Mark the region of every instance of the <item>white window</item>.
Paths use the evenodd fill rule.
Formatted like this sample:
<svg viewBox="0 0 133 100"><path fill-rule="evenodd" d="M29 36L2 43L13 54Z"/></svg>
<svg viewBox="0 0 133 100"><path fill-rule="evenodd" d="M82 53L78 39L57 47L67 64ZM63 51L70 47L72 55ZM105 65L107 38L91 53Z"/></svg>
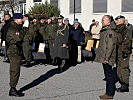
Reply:
<svg viewBox="0 0 133 100"><path fill-rule="evenodd" d="M93 0L93 13L107 13L107 0Z"/></svg>
<svg viewBox="0 0 133 100"><path fill-rule="evenodd" d="M70 0L70 13L75 13L73 12L77 13L81 13L81 0ZM74 8L75 5L75 10Z"/></svg>
<svg viewBox="0 0 133 100"><path fill-rule="evenodd" d="M122 0L122 12L133 12L133 0Z"/></svg>
<svg viewBox="0 0 133 100"><path fill-rule="evenodd" d="M58 7L58 0L50 0L50 4L54 5L54 6Z"/></svg>

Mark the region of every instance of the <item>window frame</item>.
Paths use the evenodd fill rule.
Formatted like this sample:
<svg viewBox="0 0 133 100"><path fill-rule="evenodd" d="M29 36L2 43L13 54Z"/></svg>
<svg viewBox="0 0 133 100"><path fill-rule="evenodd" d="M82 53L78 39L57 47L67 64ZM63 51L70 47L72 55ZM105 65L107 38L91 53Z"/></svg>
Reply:
<svg viewBox="0 0 133 100"><path fill-rule="evenodd" d="M93 0L93 4L91 5L93 5L92 12L94 15L99 15L108 13L108 0L106 0L106 11L104 12L94 12L94 0Z"/></svg>
<svg viewBox="0 0 133 100"><path fill-rule="evenodd" d="M121 13L128 13L128 14L133 13L133 8L132 8L132 11L123 11L123 0L121 0ZM132 1L133 2L133 1ZM133 7L133 6L132 6Z"/></svg>
<svg viewBox="0 0 133 100"><path fill-rule="evenodd" d="M73 1L73 6L71 5L71 3L72 5L71 0L69 0L69 12L70 14L74 14L74 4L74 0ZM77 9L76 5L75 6L75 14L81 14L82 12L82 0L80 0L80 7L79 5L80 9L79 7L80 11L76 11L76 7ZM75 3L76 4L76 0L75 1ZM70 10L73 9L73 11ZM71 8L72 6L73 8Z"/></svg>

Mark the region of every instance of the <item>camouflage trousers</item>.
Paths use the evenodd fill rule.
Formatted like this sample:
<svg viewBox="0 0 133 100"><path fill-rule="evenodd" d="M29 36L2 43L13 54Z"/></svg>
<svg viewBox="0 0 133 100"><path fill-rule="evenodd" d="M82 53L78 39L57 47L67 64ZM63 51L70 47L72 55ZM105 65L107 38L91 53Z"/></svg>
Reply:
<svg viewBox="0 0 133 100"><path fill-rule="evenodd" d="M23 42L22 46L23 50L23 54L26 61L31 61L32 57L32 46L28 43L30 42Z"/></svg>
<svg viewBox="0 0 133 100"><path fill-rule="evenodd" d="M129 78L130 74L129 69L129 61L130 55L125 59L121 58L123 57L118 57L117 68L117 73L119 78L121 82L123 82L127 84L129 84Z"/></svg>

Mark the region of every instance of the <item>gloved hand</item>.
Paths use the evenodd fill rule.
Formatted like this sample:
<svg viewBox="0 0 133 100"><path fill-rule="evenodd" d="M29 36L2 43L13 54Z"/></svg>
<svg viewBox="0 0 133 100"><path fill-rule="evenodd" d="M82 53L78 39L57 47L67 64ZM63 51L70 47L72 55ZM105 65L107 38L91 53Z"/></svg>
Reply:
<svg viewBox="0 0 133 100"><path fill-rule="evenodd" d="M125 59L128 57L128 54L124 52L123 53L122 58Z"/></svg>
<svg viewBox="0 0 133 100"><path fill-rule="evenodd" d="M29 21L27 20L26 20L23 25L23 27L27 27L28 29L29 25Z"/></svg>

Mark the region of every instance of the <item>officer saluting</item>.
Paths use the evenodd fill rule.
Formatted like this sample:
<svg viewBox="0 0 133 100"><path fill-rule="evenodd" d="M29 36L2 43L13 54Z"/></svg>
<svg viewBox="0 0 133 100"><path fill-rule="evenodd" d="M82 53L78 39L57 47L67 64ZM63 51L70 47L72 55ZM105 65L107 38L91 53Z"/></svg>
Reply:
<svg viewBox="0 0 133 100"><path fill-rule="evenodd" d="M116 17L115 19L117 27L116 26L116 31L118 35L117 40L119 40L119 43L117 43L118 53L117 60L118 58L117 63L117 73L120 79L120 81L121 87L116 90L119 92L129 92L129 60L131 52L132 39L132 35L128 29L127 30L125 23L124 25L125 21L125 17L120 15L121 16Z"/></svg>
<svg viewBox="0 0 133 100"><path fill-rule="evenodd" d="M22 42L24 35L25 31L24 33L24 29L26 32L27 28L26 28L28 25L23 24L25 25L25 28L22 28L22 21L23 15L20 13L15 13L13 16L14 21L12 22L11 23L9 29L7 33L7 40L6 38L7 44L7 54L9 58L10 64L10 87L11 87L9 92L9 96L14 96L19 97L24 96L24 94L20 92L19 93L16 89L16 86L18 82L20 74L20 66L21 54L22 46Z"/></svg>

